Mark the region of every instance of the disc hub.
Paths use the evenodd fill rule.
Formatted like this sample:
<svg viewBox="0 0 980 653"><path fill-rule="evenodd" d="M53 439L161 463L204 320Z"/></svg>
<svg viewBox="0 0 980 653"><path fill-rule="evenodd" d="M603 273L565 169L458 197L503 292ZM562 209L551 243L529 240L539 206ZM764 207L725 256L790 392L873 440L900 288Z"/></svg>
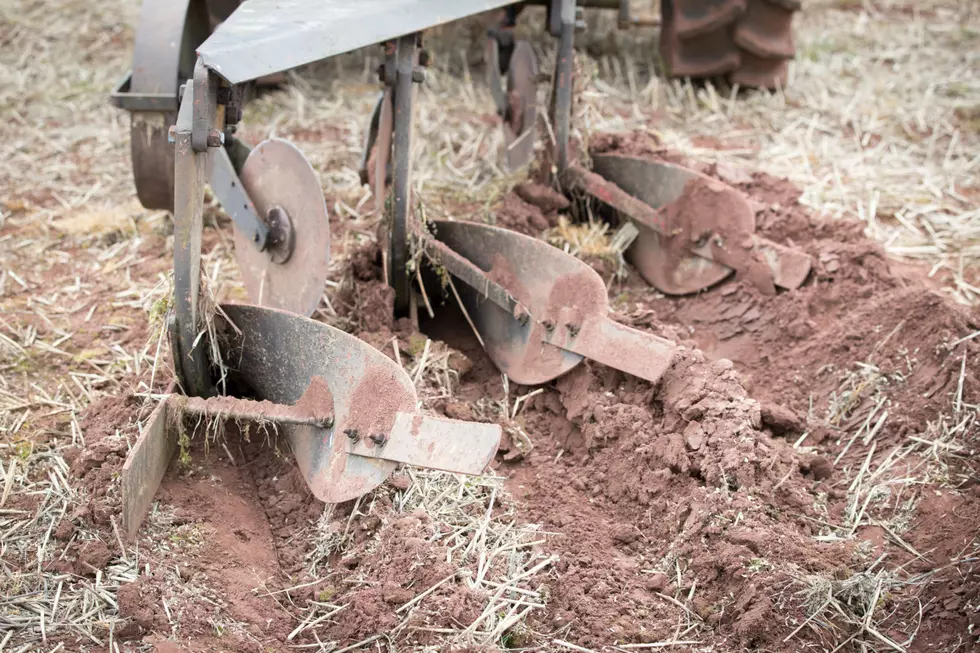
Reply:
<svg viewBox="0 0 980 653"><path fill-rule="evenodd" d="M292 255L295 245L295 232L288 213L283 207L276 205L268 210L266 222L269 228L269 234L267 242L267 251L272 262L281 265L286 263Z"/></svg>

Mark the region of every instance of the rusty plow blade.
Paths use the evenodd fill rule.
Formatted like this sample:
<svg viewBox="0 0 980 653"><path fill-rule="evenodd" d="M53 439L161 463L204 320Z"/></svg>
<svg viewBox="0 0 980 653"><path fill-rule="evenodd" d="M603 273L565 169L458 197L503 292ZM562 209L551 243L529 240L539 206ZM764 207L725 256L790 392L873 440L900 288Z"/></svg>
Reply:
<svg viewBox="0 0 980 653"><path fill-rule="evenodd" d="M724 183L678 165L631 156L594 155L594 173L573 165L566 171L562 179L569 188L583 192L631 220L640 232L626 255L647 282L666 294L681 295L698 292L724 280L734 272L766 294L775 294L775 288L795 289L804 283L812 266L812 259L804 253L755 235L755 214L741 193Z"/></svg>
<svg viewBox="0 0 980 653"><path fill-rule="evenodd" d="M608 317L609 307L606 288L601 278L588 264L542 241L505 229L469 222L431 221L436 240L423 241L423 248L429 258L462 282L459 289L465 309L491 359L511 380L526 385L545 383L565 373L587 358L656 383L671 364L675 346L669 340L617 323Z"/></svg>
<svg viewBox="0 0 980 653"><path fill-rule="evenodd" d="M480 474L494 458L502 431L497 424L467 422L423 415L417 411L418 400L413 383L401 367L369 345L337 329L285 311L243 304L222 306L226 319L217 317L223 358L234 367L228 370L228 384L251 398L224 396L205 398L171 395L157 407L123 467L123 522L128 537L134 537L173 456L182 416L223 422L227 420L286 436L302 474L315 497L332 504L360 497L382 483L399 463L471 475Z"/></svg>

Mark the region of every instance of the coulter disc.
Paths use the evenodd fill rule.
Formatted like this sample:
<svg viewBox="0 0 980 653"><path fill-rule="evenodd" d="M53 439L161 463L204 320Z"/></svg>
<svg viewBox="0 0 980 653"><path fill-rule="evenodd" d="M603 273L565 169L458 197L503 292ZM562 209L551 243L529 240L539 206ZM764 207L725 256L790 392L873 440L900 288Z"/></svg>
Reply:
<svg viewBox="0 0 980 653"><path fill-rule="evenodd" d="M259 214L270 228L269 242L265 251L258 251L245 233L235 228L235 254L250 300L258 305L281 309L308 316L316 310L323 293L330 256L329 221L323 193L316 173L299 149L287 141L273 138L262 142L249 154L242 169L240 177Z"/></svg>

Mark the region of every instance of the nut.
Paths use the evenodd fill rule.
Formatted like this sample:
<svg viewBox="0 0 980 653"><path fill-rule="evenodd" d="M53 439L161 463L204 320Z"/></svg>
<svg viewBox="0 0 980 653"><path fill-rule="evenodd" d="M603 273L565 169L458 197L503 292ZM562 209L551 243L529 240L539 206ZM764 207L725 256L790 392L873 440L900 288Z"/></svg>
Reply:
<svg viewBox="0 0 980 653"><path fill-rule="evenodd" d="M216 129L211 129L208 134L207 143L207 147L215 148L223 146L225 139L224 133Z"/></svg>

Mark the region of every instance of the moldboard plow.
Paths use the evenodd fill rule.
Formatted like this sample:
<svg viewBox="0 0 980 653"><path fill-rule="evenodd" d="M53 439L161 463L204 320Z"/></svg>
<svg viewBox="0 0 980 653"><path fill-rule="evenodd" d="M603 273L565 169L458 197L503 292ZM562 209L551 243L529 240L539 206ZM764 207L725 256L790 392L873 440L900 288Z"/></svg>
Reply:
<svg viewBox="0 0 980 653"><path fill-rule="evenodd" d="M524 385L549 382L588 358L656 384L672 362L674 344L611 320L605 284L590 266L545 242L497 227L453 220L423 221L413 210L411 157L415 86L425 81L424 29L494 9L505 17L488 32L487 53L490 86L505 132L505 165L516 170L535 157L539 118L536 89L538 65L529 43L514 39L512 28L522 4L504 0L246 0L205 39L189 26L201 12L191 0L183 0L159 18L174 37L156 79L168 78L174 94L137 92L138 66L116 102L173 117L165 142L134 115L134 167L140 198L161 206L171 185L174 222L174 313L169 328L176 375L181 391L159 405L123 469L125 531L133 536L172 457L183 416L264 426L285 435L313 494L327 503L353 499L379 485L399 462L466 474L479 474L494 457L501 427L421 415L412 381L397 364L357 338L309 318L322 296L330 256L327 211L317 176L301 152L288 142L272 138L251 149L233 135L254 80L370 45L382 44L381 92L368 126L360 172L384 214L380 235L384 271L398 315L413 315L422 295L417 262L450 282L491 360L511 379ZM595 156L593 171L580 166L570 137L574 74L574 38L582 5L619 9L623 26L637 25L625 2L549 0L546 28L558 43L547 114L550 137L546 148L556 186L583 195L613 221L633 223L637 235L627 255L650 284L671 295L703 291L734 273L768 293L802 284L810 270L807 256L755 236L754 215L737 190L679 166L629 157ZM205 320L200 284L204 196L206 184L233 220L236 255L251 304L224 305ZM162 170L172 160L172 176L144 174L144 170Z"/></svg>

